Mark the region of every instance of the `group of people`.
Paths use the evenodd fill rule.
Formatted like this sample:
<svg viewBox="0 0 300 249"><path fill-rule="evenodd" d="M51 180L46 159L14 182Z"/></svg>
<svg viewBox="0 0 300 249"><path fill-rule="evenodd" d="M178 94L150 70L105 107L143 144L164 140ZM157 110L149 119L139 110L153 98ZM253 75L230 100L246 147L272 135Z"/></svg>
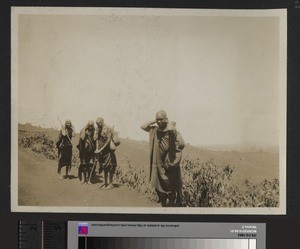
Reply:
<svg viewBox="0 0 300 249"><path fill-rule="evenodd" d="M92 119L81 129L80 134L79 142L77 146L79 153L80 164L78 168L78 177L82 184L91 184L97 170L100 174L104 171L104 183L101 188L104 189L111 189L114 187L113 182L113 177L117 166L117 162L115 154L115 148L112 147L112 143L118 143L113 140L114 129L105 124L103 117L98 117L96 120L96 128ZM70 120L66 120L65 124L60 131L58 140L56 146L58 149L58 168L57 172L60 179L68 178L68 174L72 163L72 139L75 135L75 130ZM65 176L62 175L62 167L66 166Z"/></svg>
<svg viewBox="0 0 300 249"><path fill-rule="evenodd" d="M165 111L162 110L156 113L154 120L144 123L140 128L149 133L150 161L150 170L149 181L155 190L162 207L168 207L181 206L181 198L182 181L180 167L182 152L185 146L185 143L180 133L177 131L175 122L170 122ZM77 147L79 150L80 163L79 170L79 178L82 182L86 183L90 182L91 176L95 170L95 166L99 163L99 172L104 172L104 184L102 188L110 190L113 186L113 177L117 166L117 162L114 149L111 144L113 133L113 129L104 124L103 118L99 117L96 121L96 129L93 121L89 121L87 125L81 130L79 143ZM59 155L58 172L61 178L61 168L66 165L66 176L71 165L72 149L72 138L74 135L74 128L68 119L60 133L59 140L57 144L59 151ZM64 147L61 148L60 144L65 144Z"/></svg>

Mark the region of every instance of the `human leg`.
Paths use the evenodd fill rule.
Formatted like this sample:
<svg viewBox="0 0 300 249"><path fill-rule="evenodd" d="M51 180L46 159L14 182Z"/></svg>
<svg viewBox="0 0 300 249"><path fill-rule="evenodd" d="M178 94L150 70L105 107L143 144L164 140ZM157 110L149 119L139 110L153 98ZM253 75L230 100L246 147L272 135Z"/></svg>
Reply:
<svg viewBox="0 0 300 249"><path fill-rule="evenodd" d="M108 190L114 188L113 183L113 174L110 170L108 173L106 190L107 188Z"/></svg>
<svg viewBox="0 0 300 249"><path fill-rule="evenodd" d="M110 174L109 183L112 189L114 187L113 183L113 179L117 166L117 162L115 153L112 150L111 153L111 164L110 171L109 176Z"/></svg>
<svg viewBox="0 0 300 249"><path fill-rule="evenodd" d="M176 206L175 205L175 192L171 192L167 194L167 206L172 207Z"/></svg>
<svg viewBox="0 0 300 249"><path fill-rule="evenodd" d="M107 188L108 184L108 179L109 175L108 174L108 170L106 169L102 170L104 171L104 183L101 187L101 189L105 189L104 190Z"/></svg>
<svg viewBox="0 0 300 249"><path fill-rule="evenodd" d="M167 194L165 193L160 193L161 206L164 207L168 206L167 205Z"/></svg>
<svg viewBox="0 0 300 249"><path fill-rule="evenodd" d="M88 184L92 184L93 179L94 175L95 167L93 166L96 166L92 163L88 163L87 166L87 182Z"/></svg>
<svg viewBox="0 0 300 249"><path fill-rule="evenodd" d="M176 197L175 206L178 207L182 207L182 194L181 189L177 191L176 192Z"/></svg>
<svg viewBox="0 0 300 249"><path fill-rule="evenodd" d="M85 182L85 177L86 179L85 174L85 165L82 163L81 163L78 169L78 177L80 181L81 184L84 184Z"/></svg>
<svg viewBox="0 0 300 249"><path fill-rule="evenodd" d="M58 168L57 172L58 176L59 179L63 179L63 177L61 172L62 166L60 161L58 164Z"/></svg>
<svg viewBox="0 0 300 249"><path fill-rule="evenodd" d="M60 150L58 154L59 154L58 158L59 156L58 161L58 165L57 172L59 179L63 179L62 174L61 176L62 162L62 154Z"/></svg>
<svg viewBox="0 0 300 249"><path fill-rule="evenodd" d="M167 205L167 194L159 191L158 189L155 189L156 192L158 197L158 203L162 203L161 204L162 207L166 207Z"/></svg>
<svg viewBox="0 0 300 249"><path fill-rule="evenodd" d="M109 179L108 181L109 173L107 169L104 171L104 183L105 187L107 187L109 183L108 184Z"/></svg>
<svg viewBox="0 0 300 249"><path fill-rule="evenodd" d="M111 161L111 155L109 149L107 149L105 148L101 153L99 156L99 161L101 165L102 170L104 173L104 184L102 188L105 189L108 187L110 180Z"/></svg>
<svg viewBox="0 0 300 249"><path fill-rule="evenodd" d="M65 176L66 179L68 179L69 175L68 177L70 165L66 165Z"/></svg>

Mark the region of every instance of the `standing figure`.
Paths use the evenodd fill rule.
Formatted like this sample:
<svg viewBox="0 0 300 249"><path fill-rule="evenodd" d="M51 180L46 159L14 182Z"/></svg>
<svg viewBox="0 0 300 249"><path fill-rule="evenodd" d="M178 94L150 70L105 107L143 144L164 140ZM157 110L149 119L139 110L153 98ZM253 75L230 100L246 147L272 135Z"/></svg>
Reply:
<svg viewBox="0 0 300 249"><path fill-rule="evenodd" d="M100 172L104 170L104 185L100 188L108 190L113 188L114 187L113 182L113 177L117 166L117 162L116 157L114 150L110 145L112 137L113 130L108 126L104 123L104 119L100 117L98 117L96 121L96 125L97 125L95 134L94 139L96 142L97 149L95 150L96 158L98 158L100 166Z"/></svg>
<svg viewBox="0 0 300 249"><path fill-rule="evenodd" d="M78 170L78 176L81 183L84 184L90 183L90 181L91 177L90 177L92 166L93 168L94 159L95 143L93 139L95 131L94 122L95 121L90 120L82 129L80 133L79 143L77 146L78 150L79 148L79 152L80 164Z"/></svg>
<svg viewBox="0 0 300 249"><path fill-rule="evenodd" d="M175 129L175 122L169 122L165 111L162 110L157 113L154 121L147 122L141 126L142 130L149 132L150 158L150 174L149 181L154 187L157 193L159 201L163 207L170 206L181 206L181 194L182 182L180 166L182 155L182 151L185 145L185 143L180 133Z"/></svg>
<svg viewBox="0 0 300 249"><path fill-rule="evenodd" d="M66 120L64 127L62 124L62 128L59 133L58 141L56 142L56 146L58 150L58 168L57 172L59 176L59 180L60 179L68 178L68 174L71 168L72 154L72 139L75 135L74 127L73 127L71 122L70 120ZM65 176L62 176L61 171L61 170L64 165L66 167Z"/></svg>

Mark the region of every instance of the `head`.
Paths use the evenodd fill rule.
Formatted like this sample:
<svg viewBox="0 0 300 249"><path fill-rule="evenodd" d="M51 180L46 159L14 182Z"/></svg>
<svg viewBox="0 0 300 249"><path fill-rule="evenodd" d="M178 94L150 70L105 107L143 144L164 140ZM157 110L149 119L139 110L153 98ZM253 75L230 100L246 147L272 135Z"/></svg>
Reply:
<svg viewBox="0 0 300 249"><path fill-rule="evenodd" d="M94 129L94 121L93 120L89 120L87 126L87 127L89 130Z"/></svg>
<svg viewBox="0 0 300 249"><path fill-rule="evenodd" d="M104 119L102 117L98 117L96 120L96 123L97 127L101 129L102 128L104 123Z"/></svg>
<svg viewBox="0 0 300 249"><path fill-rule="evenodd" d="M71 128L72 126L71 120L67 119L69 120L66 120L65 125L66 128Z"/></svg>
<svg viewBox="0 0 300 249"><path fill-rule="evenodd" d="M155 117L156 119L157 124L160 129L165 129L167 127L168 123L168 118L166 112L163 110L161 110L157 112Z"/></svg>

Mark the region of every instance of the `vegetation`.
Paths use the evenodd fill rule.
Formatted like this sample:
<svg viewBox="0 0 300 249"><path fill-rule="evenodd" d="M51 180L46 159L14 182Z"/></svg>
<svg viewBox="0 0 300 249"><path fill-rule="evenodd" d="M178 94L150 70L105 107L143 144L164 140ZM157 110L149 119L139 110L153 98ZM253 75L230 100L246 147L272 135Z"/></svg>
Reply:
<svg viewBox="0 0 300 249"><path fill-rule="evenodd" d="M278 207L279 203L279 182L277 178L271 181L265 179L261 184L255 185L246 180L245 183L247 186L246 191L242 192L238 186L231 184L231 178L234 173L234 167L227 163L222 164L224 165L218 165L212 160L202 163L198 160L187 160L187 159L182 162L181 168L183 183L182 193L183 197L183 201L182 203L184 207ZM153 200L156 200L156 195L152 186L150 186L144 170L139 165L133 166L128 159L126 164L120 166L117 170L117 179L119 183L143 193L145 195Z"/></svg>
<svg viewBox="0 0 300 249"><path fill-rule="evenodd" d="M235 168L228 162L219 165L212 159L202 163L199 159L194 160L186 159L182 161L181 170L183 182L182 194L184 207L279 207L279 183L278 179L269 180L265 179L259 184L255 185L250 182L246 179L244 182L244 192L240 186L233 185L231 181L232 176L235 172ZM139 192L154 201L157 197L153 188L148 182L148 178L147 173L141 165L132 163L130 159L126 158L125 162L120 162L116 171L116 179L117 183L124 185ZM55 142L48 136L41 132L19 132L19 147L29 148L36 153L41 154L47 158L53 160L57 158L57 150L55 147ZM72 163L78 165L78 150L73 147L73 154Z"/></svg>
<svg viewBox="0 0 300 249"><path fill-rule="evenodd" d="M58 152L56 146L55 148L55 143L49 136L44 133L40 132L19 132L18 143L19 146L25 148L29 148L33 151L38 154L40 154L51 160L57 159L58 157ZM77 148L73 147L72 164L77 165L79 161L78 152Z"/></svg>

